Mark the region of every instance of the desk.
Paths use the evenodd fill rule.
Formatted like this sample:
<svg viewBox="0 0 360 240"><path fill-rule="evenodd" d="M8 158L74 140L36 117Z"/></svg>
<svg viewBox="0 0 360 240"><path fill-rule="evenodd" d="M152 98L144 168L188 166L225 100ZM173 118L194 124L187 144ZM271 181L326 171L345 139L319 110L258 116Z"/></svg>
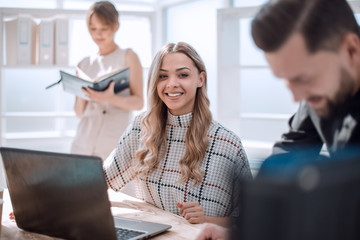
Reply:
<svg viewBox="0 0 360 240"><path fill-rule="evenodd" d="M114 216L118 216L147 221L162 223L172 225L172 228L166 232L152 238L158 240L172 239L173 240L194 239L200 231L202 227L202 224L189 224L184 218L162 210L148 203L122 193L117 193L112 190L108 190L109 197L111 204L111 210ZM54 240L59 238L50 237L43 235L24 231L18 228L14 220L9 220L9 215L12 211L12 208L10 198L7 189L4 190L4 202L2 218L2 227L1 240L25 240L29 239L36 240Z"/></svg>

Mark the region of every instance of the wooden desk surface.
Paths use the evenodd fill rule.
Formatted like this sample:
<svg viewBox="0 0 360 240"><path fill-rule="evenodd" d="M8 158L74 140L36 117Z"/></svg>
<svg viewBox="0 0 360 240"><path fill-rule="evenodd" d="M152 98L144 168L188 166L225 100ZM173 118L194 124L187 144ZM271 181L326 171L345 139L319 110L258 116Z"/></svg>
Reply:
<svg viewBox="0 0 360 240"><path fill-rule="evenodd" d="M152 205L122 193L117 193L109 189L108 193L111 204L111 210L114 216L118 216L123 217L141 220L162 223L172 225L172 228L166 232L152 238L157 240L168 239L177 240L190 239L194 239L200 231L202 227L202 224L189 224L184 218L162 210ZM50 237L43 235L24 231L18 228L15 221L9 219L9 215L12 211L12 208L10 198L7 189L4 190L4 202L2 218L1 236L1 240L25 240L29 239L36 240L54 240L59 238Z"/></svg>

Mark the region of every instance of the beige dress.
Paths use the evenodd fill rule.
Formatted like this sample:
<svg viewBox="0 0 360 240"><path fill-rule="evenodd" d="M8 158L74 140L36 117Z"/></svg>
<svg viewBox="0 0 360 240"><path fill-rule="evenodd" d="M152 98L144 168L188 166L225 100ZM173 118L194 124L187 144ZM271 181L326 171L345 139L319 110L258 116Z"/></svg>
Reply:
<svg viewBox="0 0 360 240"><path fill-rule="evenodd" d="M87 155L93 155L98 156L105 160L110 153L115 148L118 141L124 131L132 119L131 111L124 110L107 103L89 101L78 126L76 135L71 146L71 153ZM115 51L105 56L99 56L98 54L84 58L79 64L79 68L91 78L95 78L101 76L117 69L121 69L125 68L125 58L126 50L118 48ZM130 89L125 89L117 94L124 96L130 96Z"/></svg>

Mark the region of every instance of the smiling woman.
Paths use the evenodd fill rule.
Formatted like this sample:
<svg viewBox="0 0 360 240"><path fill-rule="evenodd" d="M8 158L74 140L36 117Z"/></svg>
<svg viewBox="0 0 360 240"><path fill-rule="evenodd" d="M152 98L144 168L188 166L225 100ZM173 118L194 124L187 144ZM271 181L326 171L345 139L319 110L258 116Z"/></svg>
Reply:
<svg viewBox="0 0 360 240"><path fill-rule="evenodd" d="M190 223L212 222L225 225L229 217L238 214L231 202L232 195L236 194L233 188L233 182L238 175L247 178L251 178L248 160L239 137L212 119L207 94L207 81L205 65L195 50L188 44L182 42L175 44L171 43L164 46L156 55L149 70L148 83L148 111L136 117L134 121L125 132L116 148L103 164L108 186L117 192L135 177L137 181L139 197L162 209L185 217Z"/></svg>

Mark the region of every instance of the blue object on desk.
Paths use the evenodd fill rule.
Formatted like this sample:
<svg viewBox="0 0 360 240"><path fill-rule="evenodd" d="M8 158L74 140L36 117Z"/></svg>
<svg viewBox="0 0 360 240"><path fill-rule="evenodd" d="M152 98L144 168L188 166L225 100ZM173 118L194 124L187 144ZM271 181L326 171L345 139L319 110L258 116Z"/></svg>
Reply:
<svg viewBox="0 0 360 240"><path fill-rule="evenodd" d="M283 154L272 156L264 162L256 178L252 181L242 180L240 198L240 215L234 223L235 228L232 234L232 239L253 240L262 239L273 240L318 240L322 239L331 240L360 240L360 159L359 148L352 151L344 152L330 159L311 159L305 152L292 155Z"/></svg>

